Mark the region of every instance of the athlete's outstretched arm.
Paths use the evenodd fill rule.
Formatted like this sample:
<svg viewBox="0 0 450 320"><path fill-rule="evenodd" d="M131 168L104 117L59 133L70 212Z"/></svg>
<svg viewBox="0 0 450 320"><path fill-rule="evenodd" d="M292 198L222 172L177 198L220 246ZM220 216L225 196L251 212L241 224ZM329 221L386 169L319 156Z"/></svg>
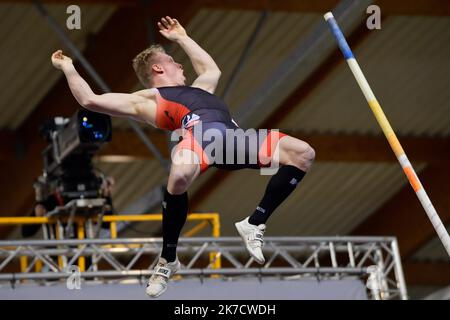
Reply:
<svg viewBox="0 0 450 320"><path fill-rule="evenodd" d="M61 49L52 54L51 60L55 68L62 70L66 77L68 84L73 95L80 105L89 110L114 116L128 117L138 121L153 123L151 112L152 107L156 104L154 95L152 90L146 90L140 91L135 94L109 93L98 95L94 93L86 81L79 75L70 58L62 54Z"/></svg>
<svg viewBox="0 0 450 320"><path fill-rule="evenodd" d="M185 30L178 21L167 16L162 18L158 25L161 34L168 39L179 44L189 57L198 77L191 86L199 87L212 93L214 92L217 86L221 73L220 69L210 55L203 49L192 39L187 34Z"/></svg>

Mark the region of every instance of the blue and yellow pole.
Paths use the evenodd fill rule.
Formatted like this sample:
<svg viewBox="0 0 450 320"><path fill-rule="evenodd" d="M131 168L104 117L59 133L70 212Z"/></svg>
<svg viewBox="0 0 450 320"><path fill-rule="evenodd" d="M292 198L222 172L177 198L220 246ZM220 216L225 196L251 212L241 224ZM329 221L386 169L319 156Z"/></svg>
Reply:
<svg viewBox="0 0 450 320"><path fill-rule="evenodd" d="M443 224L414 170L403 149L398 139L368 83L353 54L332 13L328 12L324 16L352 72L377 120L391 147L402 167L404 172L421 203L430 220L445 248L450 257L450 237Z"/></svg>

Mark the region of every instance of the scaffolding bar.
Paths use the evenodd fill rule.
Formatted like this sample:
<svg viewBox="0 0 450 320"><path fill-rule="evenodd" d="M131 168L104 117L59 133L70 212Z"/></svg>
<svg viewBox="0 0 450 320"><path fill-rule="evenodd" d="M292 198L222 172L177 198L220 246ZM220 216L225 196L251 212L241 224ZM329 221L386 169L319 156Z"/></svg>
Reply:
<svg viewBox="0 0 450 320"><path fill-rule="evenodd" d="M374 299L407 299L407 294L396 238L390 237L266 237L263 250L267 262L262 266L256 264L245 249L240 238L230 237L200 237L198 238L181 238L178 247L178 256L183 266L178 275L199 277L210 276L215 278L222 277L257 276L277 276L283 279L310 279L333 280L351 277L367 281L368 295ZM0 266L11 269L25 259L44 262L43 272L31 272L31 267L26 270L17 267L17 272L0 273L0 285L5 284L9 285L11 281L24 280L32 281L65 280L70 274L63 271L78 259L82 257L93 263L84 270L80 268L80 276L85 281L114 279L119 281L129 278L149 276L161 250L162 238L127 238L129 239L37 240L10 240L0 241ZM53 260L57 257L63 257L65 261L70 261L62 268L57 268ZM102 270L96 270L94 265L102 263ZM222 263L216 263L219 257Z"/></svg>

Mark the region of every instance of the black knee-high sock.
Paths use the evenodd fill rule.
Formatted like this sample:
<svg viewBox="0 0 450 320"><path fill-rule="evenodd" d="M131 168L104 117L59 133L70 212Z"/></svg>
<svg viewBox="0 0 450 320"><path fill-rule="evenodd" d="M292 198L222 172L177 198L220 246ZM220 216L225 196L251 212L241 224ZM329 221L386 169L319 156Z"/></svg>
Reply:
<svg viewBox="0 0 450 320"><path fill-rule="evenodd" d="M265 224L272 213L294 190L299 182L300 182L306 173L294 166L289 165L285 165L280 167L278 171L270 180L266 188L263 198L254 212L249 218L249 223L256 225Z"/></svg>
<svg viewBox="0 0 450 320"><path fill-rule="evenodd" d="M179 195L172 195L165 189L163 204L162 202L163 219L162 223L163 235L163 247L161 257L165 258L169 262L173 262L176 258L176 250L179 236L182 228L186 222L188 210L188 197L187 192Z"/></svg>

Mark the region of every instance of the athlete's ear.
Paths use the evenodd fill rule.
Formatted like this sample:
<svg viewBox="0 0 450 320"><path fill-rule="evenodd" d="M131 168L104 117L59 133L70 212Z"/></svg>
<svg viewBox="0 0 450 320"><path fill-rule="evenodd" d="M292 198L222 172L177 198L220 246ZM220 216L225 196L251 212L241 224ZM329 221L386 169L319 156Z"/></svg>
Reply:
<svg viewBox="0 0 450 320"><path fill-rule="evenodd" d="M164 72L162 67L161 66L157 64L153 64L152 67L152 71L157 72L155 73L160 73L160 74Z"/></svg>

